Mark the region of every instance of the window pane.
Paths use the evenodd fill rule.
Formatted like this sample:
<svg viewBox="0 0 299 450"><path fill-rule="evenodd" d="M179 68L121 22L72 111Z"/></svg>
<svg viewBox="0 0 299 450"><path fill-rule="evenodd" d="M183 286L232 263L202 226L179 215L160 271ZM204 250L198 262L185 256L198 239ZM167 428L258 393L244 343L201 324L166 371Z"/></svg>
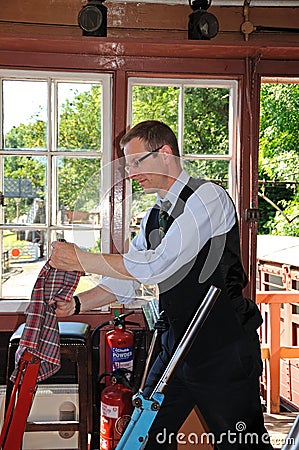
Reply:
<svg viewBox="0 0 299 450"><path fill-rule="evenodd" d="M4 141L4 148L33 149L45 149L47 145L47 81L8 80L3 80L3 119Z"/></svg>
<svg viewBox="0 0 299 450"><path fill-rule="evenodd" d="M102 147L101 110L102 86L98 84L78 83L64 83L60 82L58 85L58 150L69 150L100 151Z"/></svg>
<svg viewBox="0 0 299 450"><path fill-rule="evenodd" d="M37 223L46 223L46 217L45 213L46 209L46 157L8 156L3 157L4 165L4 171L3 190L5 198L4 219L4 224L10 224L29 225Z"/></svg>
<svg viewBox="0 0 299 450"><path fill-rule="evenodd" d="M190 176L197 177L207 178L213 181L217 182L227 189L228 185L229 169L230 161L203 160L196 160L192 161L184 161L183 165L185 170L189 173Z"/></svg>
<svg viewBox="0 0 299 450"><path fill-rule="evenodd" d="M3 254L5 263L2 267L2 297L7 298L20 299L30 298L32 289L38 274L44 264L47 257L44 242L44 230L18 230L12 229L3 233Z"/></svg>
<svg viewBox="0 0 299 450"><path fill-rule="evenodd" d="M258 233L299 237L299 155L298 146L299 124L299 84L286 79L279 83L264 79L261 85L260 110L259 162L259 199L260 219L258 223ZM290 263L286 259L284 263Z"/></svg>
<svg viewBox="0 0 299 450"><path fill-rule="evenodd" d="M44 231L40 230L21 231L12 230L3 232L2 283L2 298L23 299L30 298L33 286L42 267L45 263L48 257L43 239L43 235ZM70 242L74 242L82 248L89 251L96 252L100 252L100 230L80 230L69 230L57 231L52 233L52 241L63 238ZM98 275L90 275L82 276L78 285L77 292L81 292L96 286L100 278ZM31 236L29 239L25 239L25 233ZM38 239L34 239L34 234Z"/></svg>
<svg viewBox="0 0 299 450"><path fill-rule="evenodd" d="M184 89L184 154L212 154L225 155L229 154L229 89L221 88L206 88L188 87Z"/></svg>
<svg viewBox="0 0 299 450"><path fill-rule="evenodd" d="M180 88L172 86L132 86L132 124L134 125L143 120L161 120L171 127L174 132L178 133L178 115L179 109L178 107Z"/></svg>
<svg viewBox="0 0 299 450"><path fill-rule="evenodd" d="M100 222L100 189L101 183L100 174L101 160L93 158L75 158L57 157L55 159L57 174L58 206L57 204L55 223L59 225L82 224L98 225Z"/></svg>
<svg viewBox="0 0 299 450"><path fill-rule="evenodd" d="M78 228L72 228L74 229L62 230L52 232L51 241L54 241L58 239L64 239L68 242L73 242L77 245L84 250L91 252L101 252L101 232L99 229L81 230ZM96 286L101 278L99 275L92 274L88 274L81 277L77 288L76 292L81 292L92 288Z"/></svg>

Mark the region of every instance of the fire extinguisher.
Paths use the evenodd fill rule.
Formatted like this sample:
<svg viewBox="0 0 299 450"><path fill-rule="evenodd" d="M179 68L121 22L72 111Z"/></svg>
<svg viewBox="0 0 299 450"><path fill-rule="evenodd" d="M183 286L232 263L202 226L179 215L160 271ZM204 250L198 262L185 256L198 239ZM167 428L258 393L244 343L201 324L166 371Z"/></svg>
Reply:
<svg viewBox="0 0 299 450"><path fill-rule="evenodd" d="M118 369L110 373L105 373L100 377L107 376L111 376L112 384L103 389L101 396L100 436L100 450L113 450L119 441L122 433L131 416L133 410L132 397L134 392L130 386L126 377L127 370L122 369Z"/></svg>
<svg viewBox="0 0 299 450"><path fill-rule="evenodd" d="M116 316L114 320L113 319L114 329L107 332L105 336L106 361L105 366L105 371L110 373L118 369L124 369L132 373L133 371L134 343L134 335L132 331L126 329L126 324L135 325L139 325L134 322L126 321L126 317L134 313L134 311L120 315L119 316L117 310L115 314ZM110 383L106 378L106 384Z"/></svg>

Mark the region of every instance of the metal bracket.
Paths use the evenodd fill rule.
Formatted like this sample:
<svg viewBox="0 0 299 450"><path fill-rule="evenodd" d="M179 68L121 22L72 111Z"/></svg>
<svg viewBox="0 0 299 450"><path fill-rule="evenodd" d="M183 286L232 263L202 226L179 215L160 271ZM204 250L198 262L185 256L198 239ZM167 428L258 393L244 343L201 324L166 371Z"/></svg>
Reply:
<svg viewBox="0 0 299 450"><path fill-rule="evenodd" d="M255 29L255 28L252 22L250 22L249 17L249 12L250 0L244 0L243 11L244 21L241 25L241 30L244 35L245 42L249 40L249 36Z"/></svg>
<svg viewBox="0 0 299 450"><path fill-rule="evenodd" d="M249 208L245 210L245 220L248 222L258 222L260 219L260 210L257 208Z"/></svg>

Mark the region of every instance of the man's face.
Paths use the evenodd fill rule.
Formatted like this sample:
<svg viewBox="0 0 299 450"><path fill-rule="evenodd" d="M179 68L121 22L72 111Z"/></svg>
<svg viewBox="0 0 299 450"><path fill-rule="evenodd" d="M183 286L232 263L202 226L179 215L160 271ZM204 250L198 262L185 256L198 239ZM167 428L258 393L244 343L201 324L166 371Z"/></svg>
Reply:
<svg viewBox="0 0 299 450"><path fill-rule="evenodd" d="M165 165L163 158L163 147L157 152L151 153L146 150L143 142L139 138L134 138L124 146L124 151L126 162L127 172L130 178L136 180L143 188L146 193L153 193L165 189L165 185L167 180L167 165ZM140 162L138 160L148 154L150 155Z"/></svg>

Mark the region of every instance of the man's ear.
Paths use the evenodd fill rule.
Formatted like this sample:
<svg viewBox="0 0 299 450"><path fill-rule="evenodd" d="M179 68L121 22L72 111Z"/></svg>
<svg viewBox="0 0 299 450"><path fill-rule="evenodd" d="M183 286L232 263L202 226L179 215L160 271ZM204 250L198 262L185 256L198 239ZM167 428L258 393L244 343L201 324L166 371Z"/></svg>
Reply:
<svg viewBox="0 0 299 450"><path fill-rule="evenodd" d="M172 155L173 153L171 147L167 144L165 144L161 150L161 153L169 154Z"/></svg>
<svg viewBox="0 0 299 450"><path fill-rule="evenodd" d="M161 154L165 165L166 164L168 166L172 164L173 158L174 156L171 147L168 145L164 145Z"/></svg>

